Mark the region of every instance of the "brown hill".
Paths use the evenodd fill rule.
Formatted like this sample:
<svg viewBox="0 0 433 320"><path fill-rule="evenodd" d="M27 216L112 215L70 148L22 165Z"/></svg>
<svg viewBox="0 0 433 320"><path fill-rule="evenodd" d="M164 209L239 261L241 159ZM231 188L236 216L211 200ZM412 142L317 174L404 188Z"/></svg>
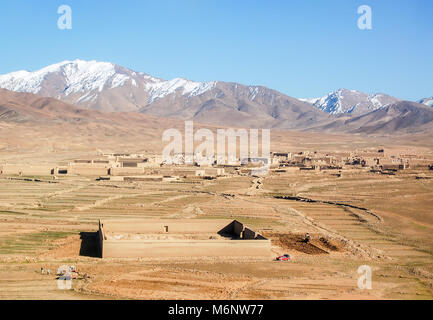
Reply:
<svg viewBox="0 0 433 320"><path fill-rule="evenodd" d="M162 132L167 128L177 128L182 129L184 125L182 121L158 118L134 112L111 113L83 109L52 98L47 98L28 93L18 93L0 89L0 133L2 137L0 141L0 150L7 153L11 151L15 152L32 150L36 152L71 151L96 150L100 149L109 151L122 150L126 151L133 150L160 150Z"/></svg>

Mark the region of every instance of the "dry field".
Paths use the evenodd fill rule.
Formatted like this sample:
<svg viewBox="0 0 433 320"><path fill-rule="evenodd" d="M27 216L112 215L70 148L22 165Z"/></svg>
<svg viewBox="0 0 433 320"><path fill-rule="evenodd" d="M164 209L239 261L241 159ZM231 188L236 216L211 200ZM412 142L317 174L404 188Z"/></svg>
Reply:
<svg viewBox="0 0 433 320"><path fill-rule="evenodd" d="M121 182L95 181L95 177L64 177L54 180L50 177L37 177L39 181L17 177L0 176L0 299L274 299L433 299L433 214L433 180L414 179L421 172L408 170L399 172L394 176L379 175L365 171L345 172L338 178L330 172L274 173L262 179L244 176L211 180L187 180L180 182ZM102 259L95 257L95 248L92 239L97 228L98 219L135 217L186 218L236 218L272 239L273 243L272 255L268 257L233 259L222 258L180 259L155 258L143 259ZM81 274L87 273L89 279L73 279L73 290L59 290L54 275L41 275L40 267L55 271L63 264L76 266ZM360 290L357 285L357 268L365 264L371 266L373 273L373 290ZM291 262L274 262L273 257L287 252L293 257ZM297 196L321 201L309 202L283 199L278 196ZM314 237L311 245L299 242L307 231ZM346 206L345 204L365 208L369 211Z"/></svg>

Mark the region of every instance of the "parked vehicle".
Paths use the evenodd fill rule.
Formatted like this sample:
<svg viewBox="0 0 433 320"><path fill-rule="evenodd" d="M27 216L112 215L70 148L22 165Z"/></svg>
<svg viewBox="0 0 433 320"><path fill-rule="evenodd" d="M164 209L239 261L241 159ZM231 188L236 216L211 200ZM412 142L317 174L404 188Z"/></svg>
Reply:
<svg viewBox="0 0 433 320"><path fill-rule="evenodd" d="M276 258L276 261L290 261L291 258L289 254L285 254Z"/></svg>

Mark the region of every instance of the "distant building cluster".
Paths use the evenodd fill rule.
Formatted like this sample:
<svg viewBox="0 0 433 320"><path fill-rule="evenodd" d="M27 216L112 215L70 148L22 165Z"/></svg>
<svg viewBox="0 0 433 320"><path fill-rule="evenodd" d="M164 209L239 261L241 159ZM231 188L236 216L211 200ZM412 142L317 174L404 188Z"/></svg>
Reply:
<svg viewBox="0 0 433 320"><path fill-rule="evenodd" d="M403 154L397 155L391 154L387 154L384 149L378 149L372 150L369 149L365 150L356 150L352 152L345 152L323 153L315 151L306 151L295 153L276 152L272 153L272 164L279 164L277 171L294 170L336 170L351 169L355 168L364 169L383 174L392 174L399 170L414 169L431 169L433 160L416 154Z"/></svg>
<svg viewBox="0 0 433 320"><path fill-rule="evenodd" d="M34 176L96 176L98 180L127 181L175 181L186 178L191 180L212 179L236 175L260 175L274 172L279 173L283 172L337 170L339 172L350 169L360 169L382 174L392 175L399 170L414 169L426 169L433 170L433 160L421 155L407 153L399 154L388 153L383 149L366 149L347 152L335 152L329 153L314 151L286 152L271 152L268 158L243 158L231 159L231 164L219 165L215 163L207 165L191 164L168 164L163 162L161 155L132 153L102 153L94 157L83 159L73 159L61 165L17 164L6 164L0 165L0 174L5 175ZM185 154L178 154L177 157L184 158Z"/></svg>

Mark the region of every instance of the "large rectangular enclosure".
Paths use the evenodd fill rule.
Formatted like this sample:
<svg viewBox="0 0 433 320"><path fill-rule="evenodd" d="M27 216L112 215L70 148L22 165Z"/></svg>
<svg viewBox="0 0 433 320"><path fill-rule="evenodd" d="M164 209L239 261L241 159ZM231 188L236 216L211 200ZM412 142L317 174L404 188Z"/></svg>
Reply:
<svg viewBox="0 0 433 320"><path fill-rule="evenodd" d="M132 219L128 220L105 220L99 222L99 240L101 257L106 258L167 257L195 257L199 256L242 257L249 256L253 257L270 256L271 242L260 234L252 230L237 220L173 219Z"/></svg>

